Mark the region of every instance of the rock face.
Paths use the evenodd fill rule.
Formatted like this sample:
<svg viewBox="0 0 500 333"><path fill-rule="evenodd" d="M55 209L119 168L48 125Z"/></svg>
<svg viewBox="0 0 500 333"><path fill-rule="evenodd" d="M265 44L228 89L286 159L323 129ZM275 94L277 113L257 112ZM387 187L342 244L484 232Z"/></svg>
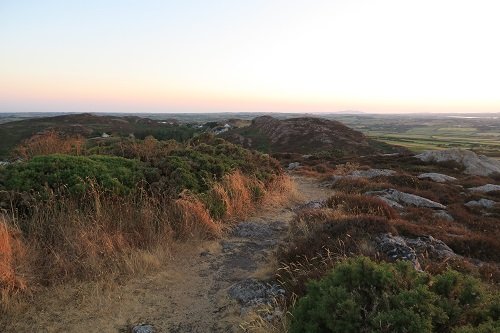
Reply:
<svg viewBox="0 0 500 333"><path fill-rule="evenodd" d="M500 192L500 185L488 184L485 185L477 187L469 188L470 191L477 192L488 193L498 191Z"/></svg>
<svg viewBox="0 0 500 333"><path fill-rule="evenodd" d="M423 173L417 176L420 179L428 179L437 182L442 183L450 181L454 181L458 180L454 177L449 176L444 174L436 173Z"/></svg>
<svg viewBox="0 0 500 333"><path fill-rule="evenodd" d="M456 256L452 249L443 242L431 236L420 236L422 237L413 238L403 237L407 245L414 249L417 255L428 255L432 258L441 260L449 257Z"/></svg>
<svg viewBox="0 0 500 333"><path fill-rule="evenodd" d="M483 198L476 201L470 201L466 203L465 202L465 206L472 207L487 208L493 208L496 204L496 202L492 200L486 199Z"/></svg>
<svg viewBox="0 0 500 333"><path fill-rule="evenodd" d="M311 154L315 152L324 151L345 155L370 154L396 151L397 149L389 145L385 145L370 139L360 132L352 129L337 121L310 117L294 118L282 120L267 116L262 116L254 119L250 126L229 131L221 136L231 142L240 144L246 147L276 153L285 153L290 152L304 154Z"/></svg>
<svg viewBox="0 0 500 333"><path fill-rule="evenodd" d="M403 192L393 189L388 189L380 191L370 191L364 194L369 195L377 196L385 201L394 202L399 204L403 206L409 206L422 207L441 210L446 209L446 206L428 199L415 195Z"/></svg>
<svg viewBox="0 0 500 333"><path fill-rule="evenodd" d="M415 156L417 158L426 162L443 162L454 161L464 166L466 174L483 176L487 176L496 173L500 173L500 162L482 155L478 155L472 151L461 149L450 149L448 150L441 150L427 151Z"/></svg>

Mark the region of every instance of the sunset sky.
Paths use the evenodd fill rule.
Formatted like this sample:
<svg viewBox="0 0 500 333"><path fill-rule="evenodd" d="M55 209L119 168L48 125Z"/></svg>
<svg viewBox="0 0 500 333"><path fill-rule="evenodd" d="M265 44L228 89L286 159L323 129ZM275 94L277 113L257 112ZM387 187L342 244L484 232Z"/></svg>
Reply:
<svg viewBox="0 0 500 333"><path fill-rule="evenodd" d="M342 0L276 1L272 0L232 1L183 1L119 0L51 1L0 0L0 112L42 111L179 112L250 111L314 112L351 110L398 113L415 112L500 112L500 0Z"/></svg>

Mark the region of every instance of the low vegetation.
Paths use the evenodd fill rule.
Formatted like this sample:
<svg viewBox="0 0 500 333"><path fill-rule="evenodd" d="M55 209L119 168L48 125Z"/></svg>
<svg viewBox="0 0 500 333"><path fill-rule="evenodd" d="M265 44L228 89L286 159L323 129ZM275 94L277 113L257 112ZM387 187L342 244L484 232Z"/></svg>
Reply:
<svg viewBox="0 0 500 333"><path fill-rule="evenodd" d="M91 140L77 149L69 149L64 145L59 147L61 151L46 147L60 138L52 133L25 142L18 150L28 152L24 159L0 168L0 200L2 207L0 226L0 288L2 292L2 309L8 310L10 299L13 294L76 279L112 279L158 267L173 243L186 240L218 237L224 233L235 219L243 217L252 212L254 207L286 200L292 189L292 182L283 172L278 162L268 156L253 152L207 135L185 143L158 140L150 136L143 140L126 138L101 142Z"/></svg>
<svg viewBox="0 0 500 333"><path fill-rule="evenodd" d="M425 273L417 272L408 262L399 262L395 264L376 263L364 257L343 261L318 281L309 283L307 293L299 299L292 312L290 332L294 333L335 332L343 333L370 332L413 332L417 333L436 332L459 332L478 331L493 332L500 329L500 293L488 293L485 285L478 280L454 271L449 271L433 276Z"/></svg>

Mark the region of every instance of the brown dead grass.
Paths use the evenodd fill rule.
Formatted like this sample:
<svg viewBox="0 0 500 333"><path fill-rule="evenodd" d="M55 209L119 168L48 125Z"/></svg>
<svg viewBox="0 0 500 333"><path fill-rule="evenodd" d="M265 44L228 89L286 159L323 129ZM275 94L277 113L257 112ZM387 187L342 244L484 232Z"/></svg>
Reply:
<svg viewBox="0 0 500 333"><path fill-rule="evenodd" d="M186 193L180 198L174 200L149 194L141 190L129 197L117 197L91 186L85 197L81 199L56 194L44 201L29 200L28 215L14 215L13 219L7 220L4 216L0 222L0 285L2 293L2 308L7 311L9 307L9 296L22 291L33 291L41 287L55 285L74 280L117 280L129 275L156 269L164 263L173 243L191 239L202 239L219 237L237 219L249 216L257 207L274 206L289 200L295 193L293 181L287 175L279 175L267 185L236 172L225 177L221 183L216 185L216 192L225 199L226 214L219 218L212 217L204 202L196 195ZM25 268L26 274L20 274L20 266Z"/></svg>
<svg viewBox="0 0 500 333"><path fill-rule="evenodd" d="M64 136L53 130L37 135L26 140L14 149L14 155L23 159L28 159L34 156L54 154L58 153L65 154L70 154L81 155L85 147L85 138L78 136Z"/></svg>

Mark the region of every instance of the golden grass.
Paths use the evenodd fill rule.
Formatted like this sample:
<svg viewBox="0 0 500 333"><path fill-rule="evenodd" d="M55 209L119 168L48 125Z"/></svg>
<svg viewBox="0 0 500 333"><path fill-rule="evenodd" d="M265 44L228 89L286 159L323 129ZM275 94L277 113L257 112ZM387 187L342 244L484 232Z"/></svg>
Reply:
<svg viewBox="0 0 500 333"><path fill-rule="evenodd" d="M96 186L90 186L83 200L54 194L44 201L29 200L28 214L14 214L12 219L0 218L0 286L2 294L2 306L5 311L9 306L9 296L22 291L31 291L44 286L51 286L70 281L101 280L111 281L129 275L158 269L169 256L173 243L192 239L219 238L236 220L248 216L258 207L273 206L285 202L295 193L293 181L286 175L277 176L272 182L264 184L237 171L224 177L209 195L217 195L225 201L226 213L217 219L212 216L203 200L197 195L186 193L177 199L152 195L140 190L134 196L118 197L102 191ZM20 266L25 274L20 274Z"/></svg>

